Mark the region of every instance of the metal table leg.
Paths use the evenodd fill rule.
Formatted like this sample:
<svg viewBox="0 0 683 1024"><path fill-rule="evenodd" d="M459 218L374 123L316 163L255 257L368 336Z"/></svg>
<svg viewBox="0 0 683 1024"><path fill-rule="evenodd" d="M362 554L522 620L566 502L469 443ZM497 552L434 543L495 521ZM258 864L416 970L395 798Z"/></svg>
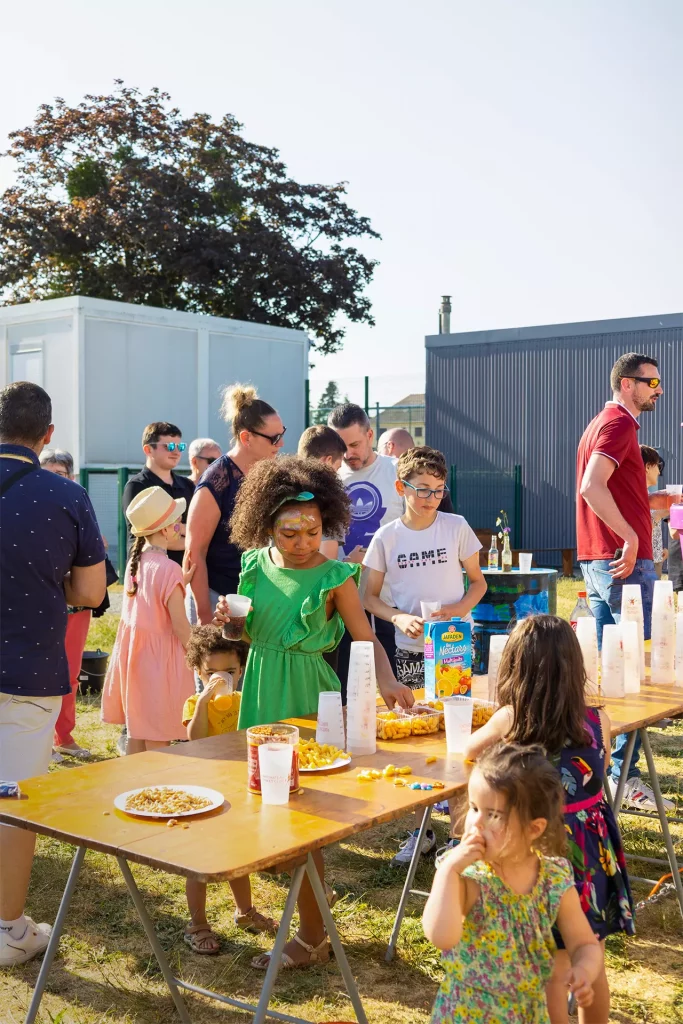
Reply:
<svg viewBox="0 0 683 1024"><path fill-rule="evenodd" d="M57 949L72 896L76 886L86 852L86 847L78 847L75 854L48 945L46 949L31 1001L25 1020L25 1024L34 1024L36 1019L49 974Z"/></svg>
<svg viewBox="0 0 683 1024"><path fill-rule="evenodd" d="M648 734L646 729L640 729L643 748L646 758L650 780L657 808L673 880L676 890L681 914L683 917L683 879L678 869L678 864L667 818Z"/></svg>
<svg viewBox="0 0 683 1024"><path fill-rule="evenodd" d="M290 887L285 906L273 947L270 953L270 957L254 1018L252 1024L263 1024L268 1014L268 1006L280 966L281 956L288 938L291 922L306 868L306 864L302 864L295 869L292 875Z"/></svg>
<svg viewBox="0 0 683 1024"><path fill-rule="evenodd" d="M414 852L409 865L407 875L397 910L387 951L385 955L385 960L390 962L393 958L408 900L421 855L422 843L430 821L433 805L426 807L420 827Z"/></svg>
<svg viewBox="0 0 683 1024"><path fill-rule="evenodd" d="M629 734L622 764L622 771L620 775L613 804L615 817L618 817L621 810L624 789L628 776L628 769L630 764L636 737L637 731L635 730Z"/></svg>
<svg viewBox="0 0 683 1024"><path fill-rule="evenodd" d="M336 928L335 922L329 907L323 884L320 879L312 855L309 853L307 860L307 871L334 953L359 1024L369 1024L361 1001L357 986ZM253 1024L257 1024L256 1017Z"/></svg>
<svg viewBox="0 0 683 1024"><path fill-rule="evenodd" d="M175 979L162 946L156 934L153 923L148 915L141 896L126 860L122 857L117 857L117 861L146 934L157 960L173 1000L182 1024L191 1024L191 1019L184 1001L178 990Z"/></svg>

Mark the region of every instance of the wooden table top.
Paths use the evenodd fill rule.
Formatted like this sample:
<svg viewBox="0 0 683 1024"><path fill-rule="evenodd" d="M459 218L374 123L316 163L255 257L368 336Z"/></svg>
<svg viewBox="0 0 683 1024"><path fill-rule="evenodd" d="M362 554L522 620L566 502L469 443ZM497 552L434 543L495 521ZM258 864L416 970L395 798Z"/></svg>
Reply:
<svg viewBox="0 0 683 1024"><path fill-rule="evenodd" d="M244 731L178 745L165 751L144 753L82 766L21 781L22 800L0 800L0 821L153 867L205 881L231 879L287 861L433 802L437 791L441 800L453 795L466 784L467 773L461 756L446 753L444 733L389 742L378 741L376 755L354 757L350 768L323 774L301 774L301 793L293 794L287 806L266 806L247 790L246 735ZM187 820L188 828L167 828L165 821L133 818L113 808L116 795L134 788L161 784L194 784L216 789L227 797L222 808ZM683 712L683 688L646 683L639 694L604 701L614 736ZM444 790L418 791L395 787L390 780L357 781L361 768L382 768L389 763L412 766L411 781L443 780ZM295 719L303 739L315 734L311 719ZM474 696L485 697L487 677L474 677ZM425 764L429 755L437 756L433 764Z"/></svg>
<svg viewBox="0 0 683 1024"><path fill-rule="evenodd" d="M444 733L392 742L378 742L376 755L354 757L350 768L326 774L300 774L302 793L292 795L287 806L268 806L247 790L246 733L242 731L175 746L167 751L137 754L40 776L21 782L22 800L0 800L0 822L26 828L61 840L204 881L228 880L290 860L383 822L398 818L418 807L452 796L466 784L466 772L461 755L447 755ZM214 812L187 819L188 829L167 827L165 821L133 818L113 808L114 797L130 789L160 784L196 784L216 789L225 795L226 803ZM359 770L369 767L382 768L388 764L412 766L410 781L442 780L446 786L440 791L418 791L393 786L392 780L358 781ZM300 728L302 739L314 734L315 724L307 719L293 720ZM435 764L424 763L431 753L437 757Z"/></svg>

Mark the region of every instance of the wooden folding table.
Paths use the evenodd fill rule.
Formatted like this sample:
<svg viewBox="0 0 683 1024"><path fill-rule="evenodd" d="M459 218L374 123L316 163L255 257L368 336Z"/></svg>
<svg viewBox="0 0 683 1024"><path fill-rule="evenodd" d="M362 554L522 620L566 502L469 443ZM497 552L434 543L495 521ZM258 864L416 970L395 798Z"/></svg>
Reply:
<svg viewBox="0 0 683 1024"><path fill-rule="evenodd" d="M297 1023L302 1019L268 1009L304 872L308 873L341 972L359 1023L368 1024L361 1000L310 852L457 793L465 785L466 775L461 756L446 755L443 733L379 745L375 755L354 758L350 768L327 774L300 775L303 793L293 795L286 806L268 806L247 791L246 733L240 732L179 745L166 751L145 753L84 766L77 772L52 773L21 782L22 799L0 801L0 822L54 837L77 848L25 1022L34 1024L87 848L115 856L181 1020L186 1024L192 1021L179 987L201 994L253 1013L254 1024L261 1024L268 1017ZM229 880L287 862L296 862L283 914L257 1006L197 987L174 976L129 867L130 861L206 882ZM188 819L189 828L168 828L165 822L133 818L114 809L116 795L140 786L192 784L214 788L225 795L225 805L211 813ZM445 788L428 791L394 787L391 780L358 781L361 768L382 768L389 763L412 766L410 781L442 780ZM304 738L313 734L310 719L293 720ZM426 765L426 757L435 754L437 761Z"/></svg>

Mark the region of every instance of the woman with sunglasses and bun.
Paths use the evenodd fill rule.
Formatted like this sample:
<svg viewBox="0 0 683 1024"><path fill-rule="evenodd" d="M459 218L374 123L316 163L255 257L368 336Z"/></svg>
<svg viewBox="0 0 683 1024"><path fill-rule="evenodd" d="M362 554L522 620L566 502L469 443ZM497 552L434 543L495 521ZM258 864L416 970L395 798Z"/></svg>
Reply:
<svg viewBox="0 0 683 1024"><path fill-rule="evenodd" d="M191 561L196 567L191 589L196 609L196 618L199 624L210 624L219 594L236 593L239 582L241 551L231 540L230 521L242 480L258 462L274 458L281 450L286 429L275 409L258 397L255 387L235 383L224 390L221 412L222 418L231 425L233 440L230 450L210 465L197 483L187 523L186 550Z"/></svg>

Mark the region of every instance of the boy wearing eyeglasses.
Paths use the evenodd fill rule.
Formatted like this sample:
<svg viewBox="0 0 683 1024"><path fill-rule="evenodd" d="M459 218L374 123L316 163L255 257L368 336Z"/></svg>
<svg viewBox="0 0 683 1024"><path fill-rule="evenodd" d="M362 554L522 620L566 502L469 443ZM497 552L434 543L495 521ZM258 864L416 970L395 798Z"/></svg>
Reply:
<svg viewBox="0 0 683 1024"><path fill-rule="evenodd" d="M397 651L397 679L413 689L422 689L424 685L422 601L439 602L442 608L429 617L433 620L464 618L471 622L470 610L480 601L487 588L479 563L480 541L463 517L437 511L446 491L447 465L440 451L425 446L408 450L398 459L396 489L405 502L405 510L401 517L381 527L371 541L363 563L368 570L364 607L372 614L393 624L395 628ZM382 600L380 594L385 580L390 590L393 607ZM469 586L465 593L463 568L467 574Z"/></svg>
<svg viewBox="0 0 683 1024"><path fill-rule="evenodd" d="M412 689L424 691L424 620L421 614L421 601L438 602L441 609L429 615L431 620L465 619L472 624L471 611L488 589L479 564L480 542L463 516L438 511L446 492L447 466L442 452L426 446L407 450L398 458L396 490L406 504L401 517L381 527L371 541L363 562L368 571L364 602L367 612L394 625L396 642L396 679ZM402 845L393 862L396 866L408 866L418 838L421 811L415 822L416 826ZM427 829L422 844L421 854L427 854L437 845L433 831ZM391 595L392 605L382 600L381 593L386 580ZM467 573L469 585L465 593L463 570Z"/></svg>
<svg viewBox="0 0 683 1024"><path fill-rule="evenodd" d="M182 440L182 433L176 425L168 422L157 421L149 424L144 428L142 439L142 447L145 457L145 466L141 472L130 477L124 489L122 505L125 516L125 511L140 492L152 486L159 486L175 499L184 498L186 502L186 510L182 518L181 530L169 544L168 556L178 564L182 565L185 542L185 526L190 502L194 493L194 485L188 477L174 472L187 446ZM128 552L134 540L130 531L130 525L126 519L128 530Z"/></svg>

